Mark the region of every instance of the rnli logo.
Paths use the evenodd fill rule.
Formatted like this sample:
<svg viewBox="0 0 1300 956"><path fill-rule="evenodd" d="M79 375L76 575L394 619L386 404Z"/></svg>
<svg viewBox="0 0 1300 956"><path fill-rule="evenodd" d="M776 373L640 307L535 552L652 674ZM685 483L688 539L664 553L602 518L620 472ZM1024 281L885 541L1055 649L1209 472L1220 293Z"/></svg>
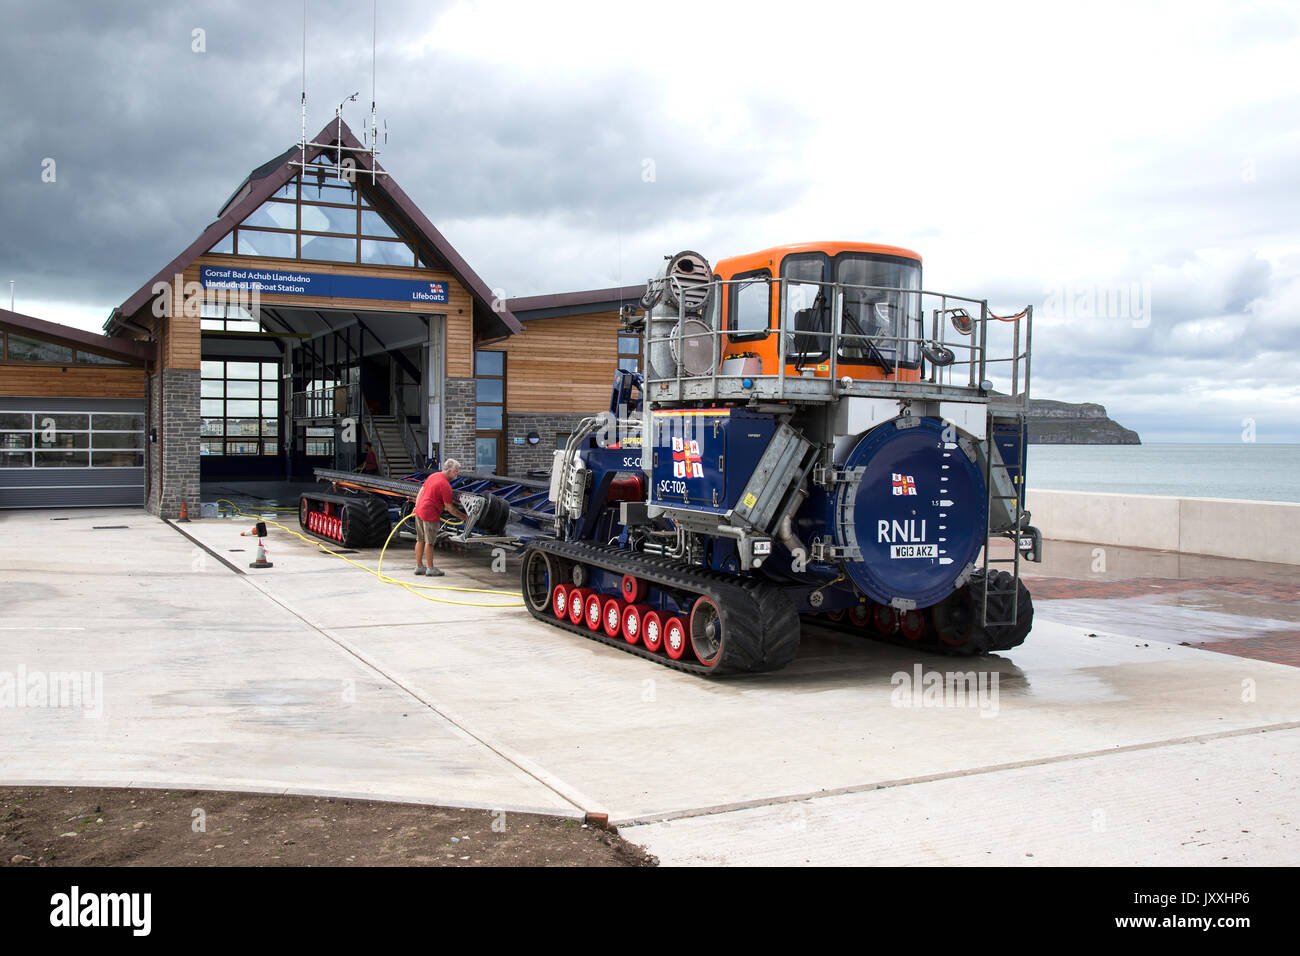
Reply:
<svg viewBox="0 0 1300 956"><path fill-rule="evenodd" d="M892 494L895 496L913 496L917 495L916 484L912 475L904 475L897 473L892 473Z"/></svg>
<svg viewBox="0 0 1300 956"><path fill-rule="evenodd" d="M673 476L677 478L703 478L703 473L700 448L698 440L685 440L679 437L672 437Z"/></svg>

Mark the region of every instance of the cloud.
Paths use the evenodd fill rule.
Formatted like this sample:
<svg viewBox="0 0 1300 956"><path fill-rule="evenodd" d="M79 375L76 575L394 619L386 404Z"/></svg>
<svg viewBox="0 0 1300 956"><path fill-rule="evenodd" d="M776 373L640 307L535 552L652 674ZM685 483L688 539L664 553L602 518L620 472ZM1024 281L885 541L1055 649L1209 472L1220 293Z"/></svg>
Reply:
<svg viewBox="0 0 1300 956"><path fill-rule="evenodd" d="M1300 440L1286 420L1300 317L1300 126L1300 14L1270 2L1223 5L1098 4L1075 10L1028 3L930 6L754 3L739 17L730 6L663 1L651 9L596 2L426 3L388 0L379 6L378 109L389 125L382 162L488 283L517 296L641 281L678 248L694 248L715 259L787 242L841 237L914 247L926 258L926 286L985 298L1000 313L1036 305L1034 394L1104 402L1121 422L1170 430L1178 420L1220 429L1252 404L1234 391L1247 382L1261 415ZM16 278L20 309L90 328L201 232L244 176L299 136L300 7L239 0L159 7L18 0L0 10L0 75L6 148L0 161L0 280ZM348 0L312 0L308 36L309 133L319 129L348 94L361 92L344 116L359 131L370 99L369 9ZM1063 310L1061 291L1093 293L1093 310ZM1136 287L1119 313L1096 305ZM42 159L57 161L57 183L40 181ZM204 29L205 53L192 52L193 29Z"/></svg>

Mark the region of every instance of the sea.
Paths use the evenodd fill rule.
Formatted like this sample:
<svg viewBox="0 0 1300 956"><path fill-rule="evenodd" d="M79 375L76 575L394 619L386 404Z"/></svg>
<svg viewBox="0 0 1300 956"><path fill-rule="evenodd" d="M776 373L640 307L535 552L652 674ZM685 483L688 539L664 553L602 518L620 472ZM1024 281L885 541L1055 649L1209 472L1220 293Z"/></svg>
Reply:
<svg viewBox="0 0 1300 956"><path fill-rule="evenodd" d="M1028 503L1032 506L1033 489L1068 490L1169 496L1246 499L1300 503L1300 444L1250 443L1228 444L1147 443L1140 445L1030 445L1028 451Z"/></svg>

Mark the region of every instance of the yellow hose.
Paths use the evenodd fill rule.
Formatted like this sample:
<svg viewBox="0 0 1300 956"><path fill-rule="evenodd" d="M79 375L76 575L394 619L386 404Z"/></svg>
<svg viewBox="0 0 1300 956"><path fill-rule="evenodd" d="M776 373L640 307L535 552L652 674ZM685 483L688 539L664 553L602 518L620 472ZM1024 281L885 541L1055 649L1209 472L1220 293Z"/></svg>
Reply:
<svg viewBox="0 0 1300 956"><path fill-rule="evenodd" d="M259 514L246 513L228 499L218 499L217 504L227 504L237 516L260 520L292 535L307 543L316 545L320 550L377 577L381 583L398 585L414 595L431 602L460 606L495 608L524 607L522 600L517 603L484 603L440 598L419 592L426 590L484 594L518 599L522 596L514 592L487 589L469 588L441 585L415 584L391 577L382 572L383 558L393 538L404 523L414 517L413 513L406 515L393 526L382 548L377 569L371 569L364 565L334 551L318 540L307 536L274 520L267 520Z"/></svg>

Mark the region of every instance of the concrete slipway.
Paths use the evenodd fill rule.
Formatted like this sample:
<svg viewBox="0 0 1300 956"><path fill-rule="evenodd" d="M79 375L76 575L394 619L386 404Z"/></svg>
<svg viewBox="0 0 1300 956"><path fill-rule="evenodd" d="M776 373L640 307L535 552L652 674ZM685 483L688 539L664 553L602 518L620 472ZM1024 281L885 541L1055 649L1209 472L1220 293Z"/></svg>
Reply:
<svg viewBox="0 0 1300 956"><path fill-rule="evenodd" d="M166 786L333 794L575 815L602 812L666 863L1295 863L1300 856L1295 820L1300 794L1300 669L1040 620L1024 648L978 663L951 661L810 628L795 664L776 674L712 682L671 671L530 620L524 610L430 604L275 529L267 540L274 569L243 572L255 545L237 534L249 522L206 520L175 528L135 510L79 511L0 515L1 674L72 671L103 674L103 716L70 707L0 706L0 783ZM896 675L914 675L972 669L997 675L997 695L972 706L905 706ZM443 557L450 586L516 588L516 564L495 575L478 553ZM406 554L384 566L417 584ZM377 552L350 556L373 568Z"/></svg>

